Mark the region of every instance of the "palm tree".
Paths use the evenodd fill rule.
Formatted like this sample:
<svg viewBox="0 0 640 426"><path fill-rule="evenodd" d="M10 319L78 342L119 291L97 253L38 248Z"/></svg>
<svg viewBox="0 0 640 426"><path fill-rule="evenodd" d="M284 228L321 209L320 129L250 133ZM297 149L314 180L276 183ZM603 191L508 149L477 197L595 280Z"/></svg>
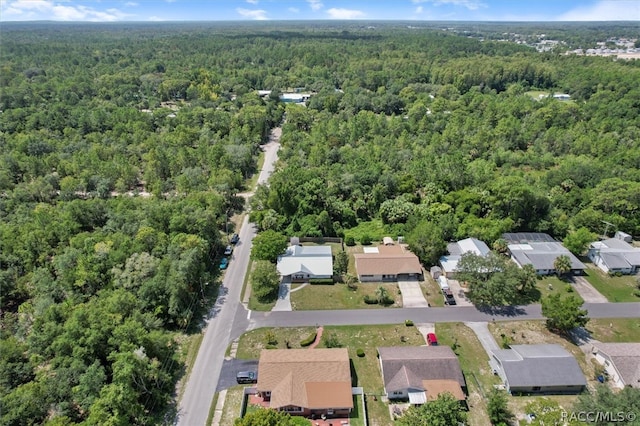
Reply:
<svg viewBox="0 0 640 426"><path fill-rule="evenodd" d="M492 246L495 251L503 255L507 254L508 247L508 243L504 238L500 238L496 240L495 240Z"/></svg>
<svg viewBox="0 0 640 426"><path fill-rule="evenodd" d="M379 304L384 304L388 302L389 300L389 296L388 291L385 287L381 286L379 286L376 290L376 296Z"/></svg>
<svg viewBox="0 0 640 426"><path fill-rule="evenodd" d="M568 273L571 269L571 259L566 255L560 255L555 259L554 263L554 267L558 276L560 277Z"/></svg>
<svg viewBox="0 0 640 426"><path fill-rule="evenodd" d="M537 278L537 274L532 264L527 264L523 266L521 274L521 285L520 292L524 294L527 290L535 288Z"/></svg>

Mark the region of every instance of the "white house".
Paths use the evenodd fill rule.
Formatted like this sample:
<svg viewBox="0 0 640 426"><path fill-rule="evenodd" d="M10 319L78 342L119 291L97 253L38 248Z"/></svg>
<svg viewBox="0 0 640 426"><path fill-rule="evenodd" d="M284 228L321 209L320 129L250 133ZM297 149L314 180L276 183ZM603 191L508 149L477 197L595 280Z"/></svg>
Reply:
<svg viewBox="0 0 640 426"><path fill-rule="evenodd" d="M284 277L288 277L293 281L305 281L316 278L332 278L333 274L333 260L330 246L306 246L294 245L288 247L285 253L277 258L277 269L280 275Z"/></svg>
<svg viewBox="0 0 640 426"><path fill-rule="evenodd" d="M575 275L581 274L586 267L582 262L559 242L553 239L550 235L543 233L506 233L502 236L508 243L508 251L512 259L518 266L522 267L527 264L531 264L539 275L550 275L556 273L555 266L555 260L562 255L567 256L570 260L571 264L571 268L570 272Z"/></svg>
<svg viewBox="0 0 640 426"><path fill-rule="evenodd" d="M443 273L447 278L451 278L457 270L457 264L463 254L470 252L483 257L489 254L490 250L486 243L475 238L468 238L454 243L452 243L447 246L449 254L440 258L439 262L442 268Z"/></svg>
<svg viewBox="0 0 640 426"><path fill-rule="evenodd" d="M634 247L623 239L619 238L611 238L604 240L591 243L588 253L589 259L599 268L604 272L611 273L634 274L640 270L640 248Z"/></svg>
<svg viewBox="0 0 640 426"><path fill-rule="evenodd" d="M593 342L592 353L597 361L604 366L610 380L616 387L621 388L627 386L636 388L640 388L640 343L609 343Z"/></svg>

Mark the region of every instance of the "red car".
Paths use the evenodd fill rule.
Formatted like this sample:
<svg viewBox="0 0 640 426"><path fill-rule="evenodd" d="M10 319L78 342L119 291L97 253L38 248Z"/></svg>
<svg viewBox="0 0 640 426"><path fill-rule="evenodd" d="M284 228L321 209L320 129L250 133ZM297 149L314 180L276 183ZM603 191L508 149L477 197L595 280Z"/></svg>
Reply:
<svg viewBox="0 0 640 426"><path fill-rule="evenodd" d="M437 346L438 344L437 338L435 334L436 333L428 333L427 335L427 339L426 339L429 346Z"/></svg>

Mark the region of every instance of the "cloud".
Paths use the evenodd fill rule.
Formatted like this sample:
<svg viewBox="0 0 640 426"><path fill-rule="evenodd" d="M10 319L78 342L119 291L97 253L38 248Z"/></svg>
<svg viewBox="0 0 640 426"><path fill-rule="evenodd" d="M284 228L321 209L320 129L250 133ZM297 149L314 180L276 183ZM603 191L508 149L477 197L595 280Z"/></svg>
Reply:
<svg viewBox="0 0 640 426"><path fill-rule="evenodd" d="M289 7L287 10L292 13L299 13L300 11L301 10L295 7Z"/></svg>
<svg viewBox="0 0 640 426"><path fill-rule="evenodd" d="M356 19L361 18L365 16L364 12L357 10L353 10L341 8L332 8L327 11L331 19Z"/></svg>
<svg viewBox="0 0 640 426"><path fill-rule="evenodd" d="M124 5L124 6L129 7L134 7L139 6L139 3L133 2L126 2Z"/></svg>
<svg viewBox="0 0 640 426"><path fill-rule="evenodd" d="M562 21L602 21L637 20L640 15L640 1L632 0L605 1L601 0L591 5L577 7L566 12L558 16L555 20Z"/></svg>
<svg viewBox="0 0 640 426"><path fill-rule="evenodd" d="M246 0L246 2L253 5L257 5L259 2L259 0Z"/></svg>
<svg viewBox="0 0 640 426"><path fill-rule="evenodd" d="M313 11L318 11L324 7L323 2L322 4L321 0L307 0L307 2L310 6Z"/></svg>
<svg viewBox="0 0 640 426"><path fill-rule="evenodd" d="M417 14L421 14L423 12L423 8L422 6L418 6L415 10L416 15Z"/></svg>
<svg viewBox="0 0 640 426"><path fill-rule="evenodd" d="M412 0L412 3L416 4L427 3L432 3L436 6L446 5L461 6L466 8L470 10L476 10L487 7L487 5L479 0Z"/></svg>
<svg viewBox="0 0 640 426"><path fill-rule="evenodd" d="M255 10L246 9L242 8L237 8L236 10L242 17L255 20L267 20L266 11L261 9Z"/></svg>
<svg viewBox="0 0 640 426"><path fill-rule="evenodd" d="M104 10L99 10L82 5L72 6L49 0L16 0L14 1L4 1L1 5L2 9L0 12L2 16L2 20L44 20L67 21L84 21L107 22L121 20L131 15L126 14L118 9L112 8Z"/></svg>

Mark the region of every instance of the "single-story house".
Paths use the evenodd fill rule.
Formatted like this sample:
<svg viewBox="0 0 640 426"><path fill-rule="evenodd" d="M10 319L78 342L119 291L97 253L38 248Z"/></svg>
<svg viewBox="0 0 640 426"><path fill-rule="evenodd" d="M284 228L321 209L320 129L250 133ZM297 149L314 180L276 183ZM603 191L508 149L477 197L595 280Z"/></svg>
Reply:
<svg viewBox="0 0 640 426"><path fill-rule="evenodd" d="M443 272L447 278L452 278L457 270L457 264L463 254L470 252L483 257L489 254L490 250L486 243L475 238L467 238L454 243L448 244L447 249L449 254L440 258L439 262Z"/></svg>
<svg viewBox="0 0 640 426"><path fill-rule="evenodd" d="M277 270L282 277L289 277L292 282L306 281L313 278L331 278L333 275L333 260L331 246L307 246L293 245L288 247L285 253L277 258Z"/></svg>
<svg viewBox="0 0 640 426"><path fill-rule="evenodd" d="M609 273L636 274L640 269L640 248L634 247L623 239L614 238L604 240L591 243L589 248L588 255L589 259L599 268L605 272Z"/></svg>
<svg viewBox="0 0 640 426"><path fill-rule="evenodd" d="M576 275L582 274L586 267L581 261L560 243L547 234L541 233L506 233L502 236L508 243L508 251L512 259L518 266L522 267L527 264L532 264L538 275L550 275L556 273L554 263L558 256L565 255L569 257L571 264L571 268L570 273Z"/></svg>
<svg viewBox="0 0 640 426"><path fill-rule="evenodd" d="M592 352L596 360L605 367L610 380L619 388L627 386L636 388L640 388L640 343L608 343L594 342Z"/></svg>
<svg viewBox="0 0 640 426"><path fill-rule="evenodd" d="M346 348L318 349L284 349L262 350L259 361L256 389L259 395L269 402L270 408L302 416L348 417L353 408L352 383L349 355Z"/></svg>
<svg viewBox="0 0 640 426"><path fill-rule="evenodd" d="M354 254L355 266L358 277L361 282L382 281L395 281L402 279L418 278L422 276L422 268L418 257L407 249L405 245L382 245L370 248L364 253Z"/></svg>
<svg viewBox="0 0 640 426"><path fill-rule="evenodd" d="M411 404L419 405L435 399L442 393L448 392L461 401L465 401L466 382L456 355L449 346L408 346L406 347L379 347L378 351L385 392L389 399L398 399L409 400Z"/></svg>
<svg viewBox="0 0 640 426"><path fill-rule="evenodd" d="M513 394L522 393L567 394L580 393L586 387L586 380L575 358L559 344L533 344L531 345L511 345L510 349L501 349L492 351L492 355L489 362L495 374L499 375L503 381L507 390Z"/></svg>

